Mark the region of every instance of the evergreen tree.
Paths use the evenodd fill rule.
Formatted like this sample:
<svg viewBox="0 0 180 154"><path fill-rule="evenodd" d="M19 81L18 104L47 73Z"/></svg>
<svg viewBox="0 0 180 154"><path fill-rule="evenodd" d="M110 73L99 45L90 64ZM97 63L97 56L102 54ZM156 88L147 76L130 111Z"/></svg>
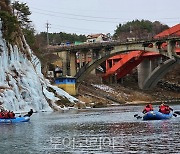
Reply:
<svg viewBox="0 0 180 154"><path fill-rule="evenodd" d="M13 13L17 18L19 22L25 37L27 42L32 49L34 49L35 41L35 30L33 26L31 24L32 22L29 17L31 14L30 10L26 3L21 3L18 1L14 1L16 2L12 3Z"/></svg>
<svg viewBox="0 0 180 154"><path fill-rule="evenodd" d="M25 28L29 26L29 23L31 23L31 19L30 21L29 17L31 14L30 10L29 9L29 8L26 3L19 3L19 1L14 1L16 2L12 3L12 6L14 15L18 18L18 22L19 21L21 26L23 27L21 28Z"/></svg>
<svg viewBox="0 0 180 154"><path fill-rule="evenodd" d="M71 44L72 44L76 41L85 42L86 40L86 36L84 35L70 34L62 32L58 33L49 33L49 38L51 46L52 45L60 45L62 43L67 43L67 42ZM39 38L37 39L41 38L42 40L41 44L44 45L45 45L46 37L46 32L41 32L41 33L36 35L36 38Z"/></svg>

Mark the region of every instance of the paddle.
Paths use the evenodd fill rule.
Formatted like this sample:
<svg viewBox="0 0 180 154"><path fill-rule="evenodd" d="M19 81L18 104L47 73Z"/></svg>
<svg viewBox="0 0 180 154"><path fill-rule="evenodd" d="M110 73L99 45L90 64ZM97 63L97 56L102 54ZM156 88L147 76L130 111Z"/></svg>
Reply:
<svg viewBox="0 0 180 154"><path fill-rule="evenodd" d="M134 117L137 117L138 115L139 114L135 114Z"/></svg>
<svg viewBox="0 0 180 154"><path fill-rule="evenodd" d="M180 115L180 111L176 111L173 113Z"/></svg>
<svg viewBox="0 0 180 154"><path fill-rule="evenodd" d="M177 117L177 114L180 115L180 111L175 111L173 114L174 117ZM168 108L172 111L174 110L172 108Z"/></svg>
<svg viewBox="0 0 180 154"><path fill-rule="evenodd" d="M137 119L141 119L143 117L139 116L138 115Z"/></svg>
<svg viewBox="0 0 180 154"><path fill-rule="evenodd" d="M138 118L136 119L141 119L142 117L137 114L134 115L134 117Z"/></svg>
<svg viewBox="0 0 180 154"><path fill-rule="evenodd" d="M174 117L178 117L177 116L174 112L173 115Z"/></svg>
<svg viewBox="0 0 180 154"><path fill-rule="evenodd" d="M174 117L177 117L177 114L180 115L180 111L175 111L173 114ZM172 110L174 109L170 108L171 111L174 111Z"/></svg>
<svg viewBox="0 0 180 154"><path fill-rule="evenodd" d="M31 110L25 115L23 116L26 117L30 117L33 113L33 109L29 109Z"/></svg>

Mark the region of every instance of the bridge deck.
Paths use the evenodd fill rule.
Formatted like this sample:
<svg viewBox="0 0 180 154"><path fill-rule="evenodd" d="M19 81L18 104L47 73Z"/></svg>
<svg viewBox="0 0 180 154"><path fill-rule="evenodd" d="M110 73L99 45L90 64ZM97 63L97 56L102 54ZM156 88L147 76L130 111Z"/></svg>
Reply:
<svg viewBox="0 0 180 154"><path fill-rule="evenodd" d="M116 41L99 42L93 43L87 43L76 45L72 44L68 45L64 45L48 46L47 49L49 51L55 52L68 51L77 52L77 50L81 50L94 49L107 48L111 48L115 46L125 45L129 46L127 45L133 45L142 44L140 45L144 46L151 43L158 42L165 42L170 40L173 41L180 41L180 37L167 37L165 38L159 38L148 40L141 40L128 42Z"/></svg>

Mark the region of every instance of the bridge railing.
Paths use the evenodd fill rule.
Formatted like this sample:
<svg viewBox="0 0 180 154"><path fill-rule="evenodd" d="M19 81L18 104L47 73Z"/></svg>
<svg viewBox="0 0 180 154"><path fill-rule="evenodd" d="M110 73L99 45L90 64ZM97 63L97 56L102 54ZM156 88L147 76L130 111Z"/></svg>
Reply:
<svg viewBox="0 0 180 154"><path fill-rule="evenodd" d="M51 52L52 51L56 52L67 51L75 51L83 49L93 48L108 47L108 46L111 47L119 45L124 45L124 44L128 45L133 44L139 44L139 43L143 44L149 42L163 42L171 40L174 41L180 41L180 35L179 37L177 36L164 36L166 37L153 38L149 39L145 39L141 40L142 39L137 39L132 41L128 41L114 40L102 42L88 43L87 43L76 45L73 44L65 46L49 46L48 45L47 50Z"/></svg>

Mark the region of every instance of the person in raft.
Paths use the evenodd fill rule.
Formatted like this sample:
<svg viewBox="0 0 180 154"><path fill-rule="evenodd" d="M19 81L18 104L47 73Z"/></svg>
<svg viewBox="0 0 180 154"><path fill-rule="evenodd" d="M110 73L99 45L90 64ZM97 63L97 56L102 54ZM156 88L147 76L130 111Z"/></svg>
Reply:
<svg viewBox="0 0 180 154"><path fill-rule="evenodd" d="M1 110L0 115L0 119L14 119L15 117L15 115L13 111L9 111L9 112L6 110Z"/></svg>
<svg viewBox="0 0 180 154"><path fill-rule="evenodd" d="M31 110L25 115L23 116L26 117L30 117L33 113L33 109L29 109Z"/></svg>
<svg viewBox="0 0 180 154"><path fill-rule="evenodd" d="M147 104L142 112L143 113L145 114L146 113L150 111L154 111L153 110L152 104Z"/></svg>
<svg viewBox="0 0 180 154"><path fill-rule="evenodd" d="M168 106L170 105L167 105L163 103L159 106L159 112L163 113L164 114L168 114L172 111L174 110Z"/></svg>

